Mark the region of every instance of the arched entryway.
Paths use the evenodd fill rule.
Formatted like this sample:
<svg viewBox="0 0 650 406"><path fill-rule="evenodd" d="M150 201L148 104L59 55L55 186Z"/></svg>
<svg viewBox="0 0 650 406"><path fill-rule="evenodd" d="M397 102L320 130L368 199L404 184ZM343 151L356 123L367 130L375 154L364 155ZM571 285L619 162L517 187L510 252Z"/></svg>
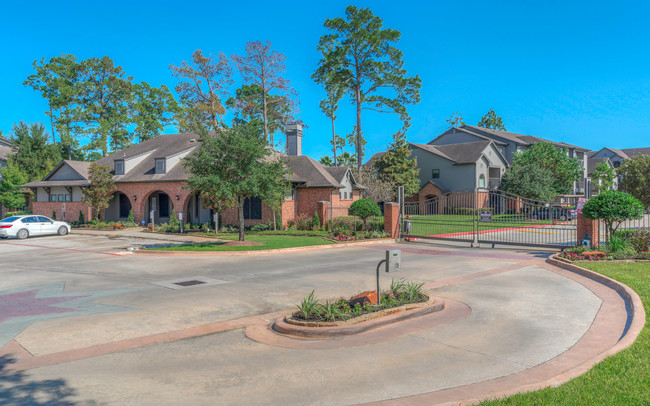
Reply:
<svg viewBox="0 0 650 406"><path fill-rule="evenodd" d="M132 209L131 201L127 195L119 191L114 193L109 201L109 206L105 209L104 214L104 219L107 221L125 221L128 217L129 213Z"/></svg>
<svg viewBox="0 0 650 406"><path fill-rule="evenodd" d="M165 192L159 191L154 191L145 200L144 214L145 222L148 223L152 222L151 214L153 213L153 222L157 224L164 223L168 223L174 206L172 199Z"/></svg>
<svg viewBox="0 0 650 406"><path fill-rule="evenodd" d="M200 199L198 193L195 193L187 198L185 207L183 211L185 218L186 223L207 223L212 221L212 213L210 209L204 207L202 199Z"/></svg>

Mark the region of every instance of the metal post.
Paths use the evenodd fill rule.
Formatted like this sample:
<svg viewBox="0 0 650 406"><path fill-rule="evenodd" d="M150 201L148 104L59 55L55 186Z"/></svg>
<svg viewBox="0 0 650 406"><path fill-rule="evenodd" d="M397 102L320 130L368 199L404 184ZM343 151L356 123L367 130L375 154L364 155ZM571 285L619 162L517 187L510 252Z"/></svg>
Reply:
<svg viewBox="0 0 650 406"><path fill-rule="evenodd" d="M398 235L400 239L402 239L404 230L403 229L403 223L405 218L404 213L404 186L399 186L398 189L398 202L400 209L400 211L398 223Z"/></svg>
<svg viewBox="0 0 650 406"><path fill-rule="evenodd" d="M379 274L379 270L382 264L383 263L387 263L387 260L385 259L379 262L376 269L376 274L377 294L377 300L378 306L381 302L380 301L380 293Z"/></svg>
<svg viewBox="0 0 650 406"><path fill-rule="evenodd" d="M155 227L154 214L154 210L151 210L150 213L150 218L152 226L152 231L154 231Z"/></svg>
<svg viewBox="0 0 650 406"><path fill-rule="evenodd" d="M478 210L478 190L476 187L474 190L474 208L475 212L473 218L473 241L471 245L471 247L479 247L478 236L478 215L479 217Z"/></svg>

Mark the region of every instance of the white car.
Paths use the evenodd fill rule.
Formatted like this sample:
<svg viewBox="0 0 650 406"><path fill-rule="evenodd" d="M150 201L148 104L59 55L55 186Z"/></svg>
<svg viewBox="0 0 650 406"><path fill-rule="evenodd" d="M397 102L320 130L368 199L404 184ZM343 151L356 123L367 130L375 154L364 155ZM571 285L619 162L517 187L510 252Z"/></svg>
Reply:
<svg viewBox="0 0 650 406"><path fill-rule="evenodd" d="M61 221L56 221L44 216L30 215L22 215L20 216L13 216L0 220L0 238L4 239L10 237L15 237L19 239L24 239L28 237L35 236L52 234L67 235L71 228L68 223Z"/></svg>

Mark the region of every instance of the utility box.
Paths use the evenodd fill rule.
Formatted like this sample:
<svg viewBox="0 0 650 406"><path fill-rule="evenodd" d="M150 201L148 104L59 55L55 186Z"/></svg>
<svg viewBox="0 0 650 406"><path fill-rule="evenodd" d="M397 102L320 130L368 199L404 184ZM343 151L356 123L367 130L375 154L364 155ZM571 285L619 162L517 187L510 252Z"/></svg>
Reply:
<svg viewBox="0 0 650 406"><path fill-rule="evenodd" d="M399 272L401 265L401 250L386 250L386 272Z"/></svg>

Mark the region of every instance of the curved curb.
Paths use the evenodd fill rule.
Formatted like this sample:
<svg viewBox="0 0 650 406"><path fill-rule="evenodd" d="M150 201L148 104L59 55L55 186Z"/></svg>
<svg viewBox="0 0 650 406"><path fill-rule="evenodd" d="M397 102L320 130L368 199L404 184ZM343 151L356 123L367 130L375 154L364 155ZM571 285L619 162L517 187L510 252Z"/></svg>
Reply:
<svg viewBox="0 0 650 406"><path fill-rule="evenodd" d="M635 340L645 325L646 316L642 301L636 292L624 284L606 276L570 263L565 262L557 258L557 253L546 259L546 262L557 267L565 269L596 281L612 289L621 295L624 299L629 307L629 324L618 342L608 351L593 364L599 362L606 357L616 353L630 346Z"/></svg>
<svg viewBox="0 0 650 406"><path fill-rule="evenodd" d="M585 342L585 336L590 335L591 329L571 349L544 363L514 374L476 383L426 393L387 400L363 403L362 405L387 406L395 406L467 405L476 404L486 400L496 400L513 395L561 385L585 373L604 359L631 346L643 328L646 316L641 299L632 289L620 282L584 268L558 260L555 255L544 261L551 266L559 269L553 272L560 274L567 272L575 274L577 278L587 278L593 283L601 285L606 289L610 289L622 298L628 311L627 323L622 335L612 346L583 359L575 353L577 347L584 349L590 345ZM602 334L595 331L592 335L592 341Z"/></svg>
<svg viewBox="0 0 650 406"><path fill-rule="evenodd" d="M340 325L328 327L316 326L307 326L292 324L287 322L285 317L279 318L271 327L275 332L291 336L305 338L318 338L322 339L353 335L365 332L380 327L395 323L415 317L441 311L445 308L445 303L442 299L430 297L426 307L406 308L406 307L390 309L386 310L399 310L391 314L378 315L371 319L354 324Z"/></svg>
<svg viewBox="0 0 650 406"><path fill-rule="evenodd" d="M196 257L231 256L254 255L272 255L295 252L327 249L348 248L361 245L381 244L395 242L395 239L381 239L379 240L365 241L308 246L288 248L283 248L268 250L230 251L174 251L152 250L138 250L134 252L135 255L156 256L185 257Z"/></svg>

